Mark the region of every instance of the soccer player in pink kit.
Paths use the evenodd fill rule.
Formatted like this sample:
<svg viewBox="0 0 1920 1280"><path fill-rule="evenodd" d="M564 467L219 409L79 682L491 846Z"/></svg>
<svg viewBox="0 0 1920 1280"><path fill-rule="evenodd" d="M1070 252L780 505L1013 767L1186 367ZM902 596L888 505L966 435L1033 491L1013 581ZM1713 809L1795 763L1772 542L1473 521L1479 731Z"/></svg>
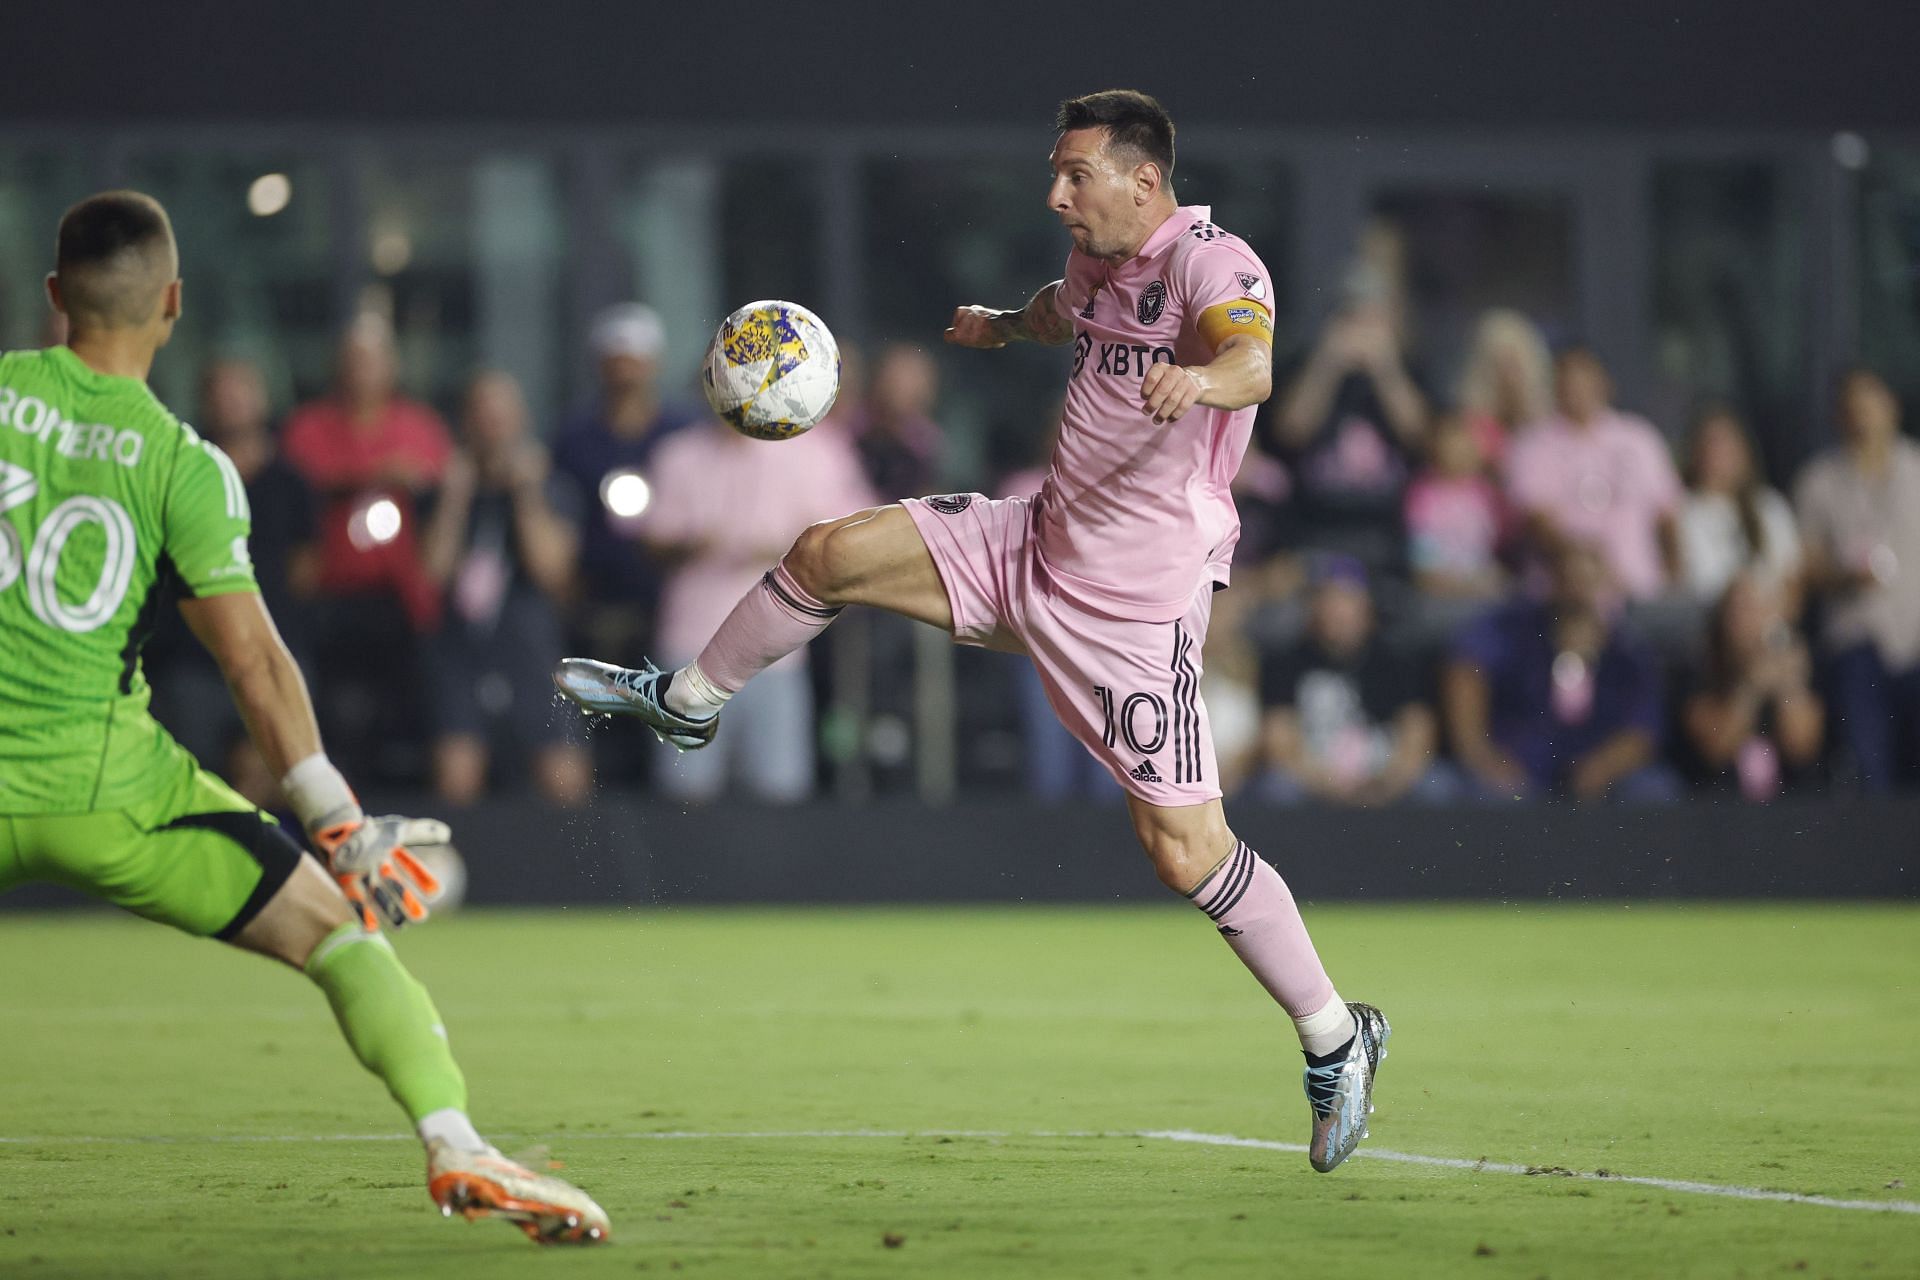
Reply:
<svg viewBox="0 0 1920 1280"><path fill-rule="evenodd" d="M849 603L884 608L950 631L956 641L1028 654L1057 715L1125 787L1135 831L1164 883L1193 900L1294 1022L1306 1056L1313 1167L1330 1172L1365 1137L1374 1076L1391 1028L1376 1008L1339 999L1281 876L1227 827L1199 676L1212 593L1226 585L1239 524L1229 488L1247 446L1255 409L1271 392L1270 276L1250 246L1212 223L1206 206L1178 206L1172 187L1174 124L1154 98L1118 89L1067 101L1059 110L1048 203L1073 239L1065 274L1018 309L958 308L946 341L983 350L1021 341L1073 347L1064 416L1049 475L1038 496L991 500L975 493L909 500L812 526L733 611L694 663L670 674L567 658L554 672L558 687L591 712L636 715L674 746L694 750L712 740L721 707L749 678L818 634Z"/></svg>

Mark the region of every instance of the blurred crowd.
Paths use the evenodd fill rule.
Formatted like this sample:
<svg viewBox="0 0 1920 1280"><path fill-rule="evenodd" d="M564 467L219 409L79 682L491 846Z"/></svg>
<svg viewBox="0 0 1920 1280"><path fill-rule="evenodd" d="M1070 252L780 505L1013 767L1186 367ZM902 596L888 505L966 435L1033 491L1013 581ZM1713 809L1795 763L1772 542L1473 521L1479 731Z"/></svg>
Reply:
<svg viewBox="0 0 1920 1280"><path fill-rule="evenodd" d="M1761 801L1811 788L1877 792L1920 783L1920 447L1901 434L1898 400L1870 369L1850 370L1834 387L1835 446L1776 488L1734 406L1706 405L1674 437L1615 403L1604 352L1550 346L1527 316L1498 310L1481 317L1463 369L1435 380L1412 359L1395 290L1362 272L1304 354L1282 362L1236 488L1244 524L1233 588L1218 599L1204 687L1227 789L1281 804L1503 803L1545 797L1661 804L1694 790ZM474 371L449 422L403 390L391 328L369 313L341 334L331 389L276 422L258 369L227 358L205 368L191 420L230 454L249 489L261 590L310 680L332 754L369 784L430 785L450 804L524 789L569 806L600 786L643 787L680 801L805 799L828 773L820 744L881 755L888 704L913 703L915 645L877 618L842 661L783 660L733 702L715 748L679 757L634 733L597 733L553 698L547 671L563 652L682 664L804 525L865 506L949 487L935 358L913 345L848 352L840 404L814 432L774 447L742 439L661 382L662 319L637 302L608 309L590 327L596 393L564 413L531 406L506 372ZM1001 743L997 783L1052 798L1117 789L1054 721L1024 664L971 653L959 667L963 784L977 743ZM265 804L274 796L210 663L175 620L162 624L146 654L156 711L183 742ZM1045 425L995 491L1036 490ZM866 684L852 704L875 723L836 726L821 714L849 678Z"/></svg>
<svg viewBox="0 0 1920 1280"><path fill-rule="evenodd" d="M1785 494L1770 481L1738 411L1727 404L1702 405L1674 445L1651 421L1616 406L1604 354L1576 345L1554 353L1527 317L1498 309L1481 317L1464 367L1451 383L1431 383L1411 366L1392 295L1359 283L1284 383L1257 454L1240 477L1248 531L1236 563L1253 580L1208 653L1222 771L1252 793L1280 803L1509 802L1539 797L1663 804L1695 791L1759 801L1825 788L1877 793L1920 783L1920 447L1901 434L1899 401L1873 370L1851 369L1835 383L1832 413L1840 444L1805 463Z"/></svg>

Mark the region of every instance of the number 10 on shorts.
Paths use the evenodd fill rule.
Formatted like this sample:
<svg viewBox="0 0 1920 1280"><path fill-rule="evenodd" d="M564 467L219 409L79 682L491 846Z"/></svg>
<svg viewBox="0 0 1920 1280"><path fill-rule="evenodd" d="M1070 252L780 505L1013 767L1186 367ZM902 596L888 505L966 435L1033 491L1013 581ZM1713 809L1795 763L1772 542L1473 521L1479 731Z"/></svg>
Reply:
<svg viewBox="0 0 1920 1280"><path fill-rule="evenodd" d="M1168 729L1168 702L1158 694L1143 692L1128 693L1119 703L1116 717L1116 692L1108 687L1095 685L1094 691L1102 710L1102 739L1105 746L1112 748L1116 743L1116 730L1131 751L1142 756L1150 756L1166 746ZM1136 726L1145 708L1151 708L1152 736L1144 741L1140 738Z"/></svg>

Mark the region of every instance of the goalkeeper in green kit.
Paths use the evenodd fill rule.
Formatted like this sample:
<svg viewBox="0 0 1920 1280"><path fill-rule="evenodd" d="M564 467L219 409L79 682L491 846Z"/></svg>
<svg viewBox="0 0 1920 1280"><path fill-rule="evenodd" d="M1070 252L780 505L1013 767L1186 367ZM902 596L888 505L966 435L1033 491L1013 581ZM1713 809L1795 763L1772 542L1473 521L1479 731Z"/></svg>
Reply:
<svg viewBox="0 0 1920 1280"><path fill-rule="evenodd" d="M353 1051L407 1112L427 1149L429 1192L446 1213L506 1217L542 1243L605 1240L607 1216L578 1188L508 1161L479 1137L466 1113L466 1088L429 995L398 960L379 928L424 919L438 885L408 850L447 842L447 827L431 820L367 817L322 749L306 687L259 598L246 543L251 522L244 487L231 461L155 400L144 380L182 309L176 244L164 209L139 192L107 192L78 203L62 217L49 296L70 322L67 346L0 354L0 797L0 892L29 880L65 884L145 917L290 963L323 990ZM151 717L138 653L166 586L173 586L189 626L217 659L250 731L314 844L330 863L324 871L276 823L198 765Z"/></svg>

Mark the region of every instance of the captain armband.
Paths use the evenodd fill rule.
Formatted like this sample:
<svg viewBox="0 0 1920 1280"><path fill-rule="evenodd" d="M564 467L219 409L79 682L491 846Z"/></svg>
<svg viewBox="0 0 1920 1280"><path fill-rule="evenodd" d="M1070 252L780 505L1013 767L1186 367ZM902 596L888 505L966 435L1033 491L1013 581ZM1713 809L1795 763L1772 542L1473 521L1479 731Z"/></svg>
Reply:
<svg viewBox="0 0 1920 1280"><path fill-rule="evenodd" d="M1249 334L1270 345L1273 341L1273 323L1269 312L1263 304L1250 298L1242 298L1218 304L1203 311L1196 321L1197 333L1210 349L1217 350L1227 339L1240 334Z"/></svg>

